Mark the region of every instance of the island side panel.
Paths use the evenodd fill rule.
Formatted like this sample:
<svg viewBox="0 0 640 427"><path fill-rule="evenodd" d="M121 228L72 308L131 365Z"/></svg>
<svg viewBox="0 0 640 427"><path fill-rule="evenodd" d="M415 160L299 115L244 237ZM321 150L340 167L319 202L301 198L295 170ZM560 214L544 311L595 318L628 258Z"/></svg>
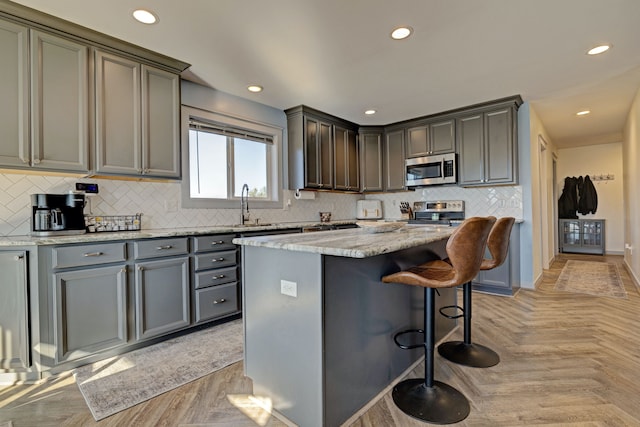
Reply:
<svg viewBox="0 0 640 427"><path fill-rule="evenodd" d="M431 260L445 258L446 239L423 246L362 259L327 256L323 257L324 279L325 408L325 426L339 426L396 379L414 362L424 355L424 349L403 350L397 347L393 340L393 335L401 330L423 328L424 318L424 292L422 287L382 283L381 277ZM436 339L440 340L455 327L456 322L436 314ZM456 304L456 292L453 288L439 290L441 295L436 297L436 307ZM419 342L422 336L418 335L415 342Z"/></svg>
<svg viewBox="0 0 640 427"><path fill-rule="evenodd" d="M322 296L321 255L250 246L243 246L243 311L245 335L245 374L253 380L254 395L272 398L273 408L300 425L311 426L322 426L322 311ZM296 283L297 297L281 294L281 279Z"/></svg>

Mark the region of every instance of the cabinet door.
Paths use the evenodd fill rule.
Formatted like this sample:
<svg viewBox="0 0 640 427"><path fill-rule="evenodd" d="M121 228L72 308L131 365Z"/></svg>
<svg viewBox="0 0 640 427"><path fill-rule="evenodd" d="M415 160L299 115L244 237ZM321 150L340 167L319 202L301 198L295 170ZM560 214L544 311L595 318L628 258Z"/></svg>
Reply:
<svg viewBox="0 0 640 427"><path fill-rule="evenodd" d="M88 356L94 353L127 344L127 298L126 267L122 265L58 273L54 274L53 311L55 354L55 362L59 363Z"/></svg>
<svg viewBox="0 0 640 427"><path fill-rule="evenodd" d="M89 168L89 143L88 104L89 93L88 66L88 47L41 31L31 30L31 82L32 160L33 166L43 169L86 172Z"/></svg>
<svg viewBox="0 0 640 427"><path fill-rule="evenodd" d="M604 222L601 220L581 220L581 235L582 239L581 243L585 253L597 253L604 254Z"/></svg>
<svg viewBox="0 0 640 427"><path fill-rule="evenodd" d="M142 65L142 156L143 174L152 176L174 178L179 178L181 174L180 169L180 139L179 108L180 104L179 93L179 77L175 74L162 70L144 65Z"/></svg>
<svg viewBox="0 0 640 427"><path fill-rule="evenodd" d="M168 333L190 325L190 309L188 263L188 257L181 257L136 263L135 282L136 339L141 340Z"/></svg>
<svg viewBox="0 0 640 427"><path fill-rule="evenodd" d="M359 190L358 167L358 158L356 134L353 130L347 129L338 125L334 125L334 189L343 190Z"/></svg>
<svg viewBox="0 0 640 427"><path fill-rule="evenodd" d="M514 182L514 168L515 156L513 138L512 117L511 108L506 108L495 111L485 113L485 170L484 183L493 184L505 184Z"/></svg>
<svg viewBox="0 0 640 427"><path fill-rule="evenodd" d="M304 118L304 143L305 183L305 187L312 188L319 188L321 182L319 165L320 161L319 136L320 130L320 122L313 118L306 116Z"/></svg>
<svg viewBox="0 0 640 427"><path fill-rule="evenodd" d="M142 174L141 141L140 83L140 66L137 62L96 50L95 54L96 106L96 160L95 167L97 172L130 175Z"/></svg>
<svg viewBox="0 0 640 427"><path fill-rule="evenodd" d="M4 279L0 291L0 369L25 368L30 367L28 324L27 279L27 272L26 251L2 251L0 255L0 266Z"/></svg>
<svg viewBox="0 0 640 427"><path fill-rule="evenodd" d="M403 190L405 183L404 162L405 164L404 145L404 129L399 129L386 134L385 138L384 165L385 191Z"/></svg>
<svg viewBox="0 0 640 427"><path fill-rule="evenodd" d="M429 136L428 127L425 125L407 129L407 158L424 156L430 154L429 141Z"/></svg>
<svg viewBox="0 0 640 427"><path fill-rule="evenodd" d="M474 115L460 118L457 123L458 131L459 165L458 174L459 172L459 185L467 185L482 184L484 179L484 133L483 116L481 113Z"/></svg>
<svg viewBox="0 0 640 427"><path fill-rule="evenodd" d="M2 55L2 61L0 61L0 94L0 141L0 164L4 166L24 166L29 164L30 160L29 137L29 92L28 67L28 31L26 27L0 20L0 51Z"/></svg>
<svg viewBox="0 0 640 427"><path fill-rule="evenodd" d="M379 191L383 191L383 156L382 137L381 133L362 133L360 138L361 142L361 161L362 181L362 190L366 192Z"/></svg>
<svg viewBox="0 0 640 427"><path fill-rule="evenodd" d="M429 140L431 148L430 147L431 154L439 154L455 152L455 123L453 119L444 121L432 123L429 124Z"/></svg>

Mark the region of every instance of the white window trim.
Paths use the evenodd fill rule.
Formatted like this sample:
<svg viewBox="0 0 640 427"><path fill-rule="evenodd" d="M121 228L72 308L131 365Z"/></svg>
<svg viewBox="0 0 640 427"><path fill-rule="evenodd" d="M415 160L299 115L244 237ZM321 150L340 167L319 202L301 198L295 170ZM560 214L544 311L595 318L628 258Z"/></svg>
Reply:
<svg viewBox="0 0 640 427"><path fill-rule="evenodd" d="M214 199L190 198L189 140L189 120L192 118L216 123L227 126L234 127L273 136L273 143L268 172L271 176L272 187L271 190L271 201L266 201L258 199L251 199L251 209L279 209L283 208L282 197L282 171L283 129L273 125L222 113L213 112L186 106L182 106L181 111L182 147L182 175L181 194L182 208L198 208L239 209L240 198L234 197L227 199Z"/></svg>

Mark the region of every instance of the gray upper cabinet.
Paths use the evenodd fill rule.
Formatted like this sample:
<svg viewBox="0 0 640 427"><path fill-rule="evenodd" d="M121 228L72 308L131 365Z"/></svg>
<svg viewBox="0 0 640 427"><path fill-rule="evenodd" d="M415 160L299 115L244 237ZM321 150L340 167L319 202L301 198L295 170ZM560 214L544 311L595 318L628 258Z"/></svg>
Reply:
<svg viewBox="0 0 640 427"><path fill-rule="evenodd" d="M85 172L89 170L89 132L88 109L89 90L88 75L88 48L84 45L32 29L31 34L31 95L32 165L42 169Z"/></svg>
<svg viewBox="0 0 640 427"><path fill-rule="evenodd" d="M330 190L357 191L359 187L357 158L358 154L358 141L356 137L356 125L305 106L299 106L287 110L289 163L289 189L296 189L304 188Z"/></svg>
<svg viewBox="0 0 640 427"><path fill-rule="evenodd" d="M360 163L362 190L364 192L378 192L384 190L383 175L383 158L384 154L383 147L383 130L376 128L361 128L359 133L360 141Z"/></svg>
<svg viewBox="0 0 640 427"><path fill-rule="evenodd" d="M517 160L517 131L516 110L519 103L518 98L495 105L461 114L457 120L457 130L459 157L459 186L479 186L517 184L518 177Z"/></svg>
<svg viewBox="0 0 640 427"><path fill-rule="evenodd" d="M0 256L0 269L4 277L0 292L0 369L26 368L30 366L28 325L27 278L27 263L25 251L1 251Z"/></svg>
<svg viewBox="0 0 640 427"><path fill-rule="evenodd" d="M407 158L446 153L450 153L455 151L455 119L446 119L427 123L421 123L414 126L407 127L407 131L406 156Z"/></svg>
<svg viewBox="0 0 640 427"><path fill-rule="evenodd" d="M0 52L2 56L0 63L0 94L0 140L0 165L5 166L22 167L29 166L30 160L29 114L28 43L28 28L0 19Z"/></svg>
<svg viewBox="0 0 640 427"><path fill-rule="evenodd" d="M82 44L38 30L29 30L23 26L0 19L0 51L3 59L0 67L2 78L0 85L3 94L0 100L0 133L3 142L0 148L0 166L27 168L56 171L89 172L89 130L88 107L89 94L88 65L88 48Z"/></svg>
<svg viewBox="0 0 640 427"><path fill-rule="evenodd" d="M139 63L123 57L96 50L95 54L96 100L96 143L95 164L97 174L108 174L176 178L180 178L179 101L179 79L177 75Z"/></svg>
<svg viewBox="0 0 640 427"><path fill-rule="evenodd" d="M334 187L336 190L353 191L359 191L359 170L358 147L357 135L355 131L338 125L334 125Z"/></svg>
<svg viewBox="0 0 640 427"><path fill-rule="evenodd" d="M405 176L404 172L405 166L405 153L404 149L405 145L404 137L405 133L404 129L393 129L385 132L384 153L384 187L385 191L397 191L405 189Z"/></svg>

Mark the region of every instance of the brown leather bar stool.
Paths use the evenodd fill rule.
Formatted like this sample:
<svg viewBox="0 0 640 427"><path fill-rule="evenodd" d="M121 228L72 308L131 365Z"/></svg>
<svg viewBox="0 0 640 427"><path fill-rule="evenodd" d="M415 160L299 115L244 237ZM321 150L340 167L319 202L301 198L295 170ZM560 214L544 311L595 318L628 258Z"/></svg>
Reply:
<svg viewBox="0 0 640 427"><path fill-rule="evenodd" d="M494 219L475 217L466 220L456 229L447 242L446 249L451 265L449 269L427 268L423 265L382 277L384 283L397 283L424 287L425 310L424 315L424 331L414 330L399 332L393 338L399 346L397 339L399 335L415 331L424 332L425 368L425 379L408 379L401 382L394 387L392 394L395 404L405 413L415 418L432 423L447 424L463 421L468 415L470 410L469 403L465 396L453 387L434 379L435 310L435 289L455 287L471 281L477 274L483 259L487 238ZM418 346L401 346L401 348L413 348Z"/></svg>
<svg viewBox="0 0 640 427"><path fill-rule="evenodd" d="M438 351L441 356L455 363L467 366L484 368L493 366L499 363L500 357L494 350L471 341L472 295L472 285L470 281L463 285L463 301L462 316L464 320L464 341L451 341L443 343L438 347ZM511 217L505 217L497 220L490 231L487 241L487 248L492 258L483 260L479 270L491 270L503 264L508 252L510 235L515 219ZM442 267L442 262L436 262L438 267ZM449 307L442 307L441 311ZM451 318L460 316L446 316Z"/></svg>

